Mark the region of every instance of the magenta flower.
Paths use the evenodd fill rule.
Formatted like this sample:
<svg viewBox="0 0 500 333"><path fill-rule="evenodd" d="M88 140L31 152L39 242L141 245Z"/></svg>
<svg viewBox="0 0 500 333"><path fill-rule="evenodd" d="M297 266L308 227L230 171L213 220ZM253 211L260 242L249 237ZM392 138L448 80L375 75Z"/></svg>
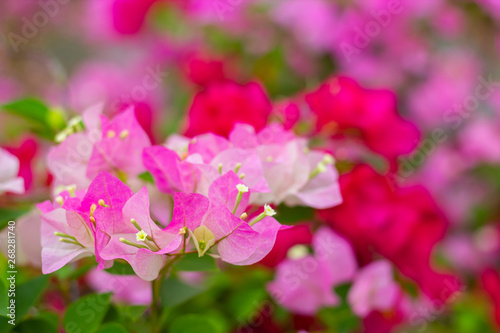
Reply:
<svg viewBox="0 0 500 333"><path fill-rule="evenodd" d="M105 171L117 174L123 174L135 176L146 171L142 163L142 153L145 147L149 147L151 143L148 136L138 122L135 115L133 108L129 108L128 110L118 115L111 121L101 115L101 122L102 136L100 141L96 142L90 158L86 173L87 177L92 178L96 176L100 171Z"/></svg>
<svg viewBox="0 0 500 333"><path fill-rule="evenodd" d="M154 280L158 275L166 260L165 254L170 253L178 249L183 238L183 234L177 233L172 233L160 229L150 217L149 208L149 198L146 187L144 187L127 201L123 208L123 216L121 221L117 221L111 230L108 225L106 233L110 235L110 240L104 247L100 253L101 257L106 260L123 259L127 261L132 267L137 275L141 278L148 281Z"/></svg>
<svg viewBox="0 0 500 333"><path fill-rule="evenodd" d="M245 211L248 205L250 196L249 189L234 172L230 171L213 182L208 191L208 198L200 194L193 194L177 193L175 197L175 203L172 222L164 230L171 232L189 233L199 257L205 255L210 248L216 247L220 258L224 261L237 265L249 265L257 262L267 255L274 245L278 231L289 228L280 224L272 217L276 212L266 205L264 212L249 222L244 221L247 217Z"/></svg>

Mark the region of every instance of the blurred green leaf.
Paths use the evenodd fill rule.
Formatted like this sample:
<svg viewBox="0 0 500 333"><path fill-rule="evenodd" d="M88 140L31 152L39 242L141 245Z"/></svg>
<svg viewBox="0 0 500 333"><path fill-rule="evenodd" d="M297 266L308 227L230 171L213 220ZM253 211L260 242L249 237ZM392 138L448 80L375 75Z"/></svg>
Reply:
<svg viewBox="0 0 500 333"><path fill-rule="evenodd" d="M104 318L110 305L111 293L105 294L90 294L82 297L68 307L64 317L64 327L67 333L89 333L96 332Z"/></svg>
<svg viewBox="0 0 500 333"><path fill-rule="evenodd" d="M267 297L267 293L262 286L261 287L245 288L239 289L231 294L228 303L228 309L233 317L239 322L250 322L253 317L256 313L261 307L264 301Z"/></svg>
<svg viewBox="0 0 500 333"><path fill-rule="evenodd" d="M346 283L336 286L334 289L335 293L341 298L344 303L346 302L347 296L352 284L350 283Z"/></svg>
<svg viewBox="0 0 500 333"><path fill-rule="evenodd" d="M39 318L32 318L34 319L29 319L20 323L20 324L16 325L12 332L27 333L58 333L58 328L53 323L43 319Z"/></svg>
<svg viewBox="0 0 500 333"><path fill-rule="evenodd" d="M178 317L172 324L169 332L174 333L201 333L199 332L208 333L222 333L218 328L218 326L214 323L212 318L208 316L201 315L195 314L191 314Z"/></svg>
<svg viewBox="0 0 500 333"><path fill-rule="evenodd" d="M15 297L16 303L16 323L20 322L20 321L28 312L32 306L34 306L37 301L40 297L44 290L47 288L49 280L49 275L42 275L18 285L16 289L16 293Z"/></svg>
<svg viewBox="0 0 500 333"><path fill-rule="evenodd" d="M97 333L127 333L127 331L121 324L115 323L110 323L103 325L98 331Z"/></svg>
<svg viewBox="0 0 500 333"><path fill-rule="evenodd" d="M175 268L180 271L217 271L218 269L216 261L212 256L206 255L202 257L198 257L198 253L192 253L184 256L175 264Z"/></svg>
<svg viewBox="0 0 500 333"><path fill-rule="evenodd" d="M179 280L173 277L169 277L163 281L160 294L161 304L165 307L172 307L180 304L201 293L205 290L201 287L196 287L186 284Z"/></svg>
<svg viewBox="0 0 500 333"><path fill-rule="evenodd" d="M343 305L333 308L324 308L319 311L318 316L325 324L329 328L334 332L339 333L349 333L358 331L361 325L360 320L352 311L347 304L344 303Z"/></svg>
<svg viewBox="0 0 500 333"><path fill-rule="evenodd" d="M138 178L146 182L154 184L155 182L153 177L151 173L147 171L138 175Z"/></svg>
<svg viewBox="0 0 500 333"><path fill-rule="evenodd" d="M6 227L9 221L14 221L16 220L23 215L29 212L31 208L28 207L13 209L0 208L0 230L1 230Z"/></svg>
<svg viewBox="0 0 500 333"><path fill-rule="evenodd" d="M133 306L119 305L118 307L120 311L120 313L128 318L132 321L134 322L138 320L144 313L148 308L148 306L138 306L140 305Z"/></svg>
<svg viewBox="0 0 500 333"><path fill-rule="evenodd" d="M33 132L49 140L53 140L57 132L58 132L65 128L66 124L63 113L58 110L51 110L42 102L34 98L27 98L19 100L1 106L1 109L8 113L22 118L29 122L32 127Z"/></svg>
<svg viewBox="0 0 500 333"><path fill-rule="evenodd" d="M285 205L280 205L277 210L277 213L275 217L280 223L285 224L292 224L300 222L309 221L314 218L314 211L312 208L299 206L293 207L289 207Z"/></svg>
<svg viewBox="0 0 500 333"><path fill-rule="evenodd" d="M134 272L132 267L127 262L115 261L112 267L107 269L105 269L105 271L111 274L118 275L135 275L135 272Z"/></svg>

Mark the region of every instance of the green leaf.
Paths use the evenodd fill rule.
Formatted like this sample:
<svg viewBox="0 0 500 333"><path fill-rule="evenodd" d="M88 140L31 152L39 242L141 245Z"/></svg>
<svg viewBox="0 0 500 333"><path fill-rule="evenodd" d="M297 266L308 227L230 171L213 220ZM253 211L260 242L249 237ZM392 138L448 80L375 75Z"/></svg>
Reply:
<svg viewBox="0 0 500 333"><path fill-rule="evenodd" d="M127 333L127 331L121 324L115 323L110 323L103 325L98 331L97 333Z"/></svg>
<svg viewBox="0 0 500 333"><path fill-rule="evenodd" d="M58 328L54 324L46 320L39 318L32 318L34 319L29 319L20 323L20 324L16 325L12 332L27 333L58 333Z"/></svg>
<svg viewBox="0 0 500 333"><path fill-rule="evenodd" d="M352 283L346 283L339 285L334 288L335 293L341 298L343 303L347 302L347 295L351 287Z"/></svg>
<svg viewBox="0 0 500 333"><path fill-rule="evenodd" d="M41 295L48 285L49 277L48 275L43 275L27 281L17 286L16 291L15 299L16 311L16 323L19 323L23 317L27 314L30 309L37 301Z"/></svg>
<svg viewBox="0 0 500 333"><path fill-rule="evenodd" d="M169 277L163 281L161 288L160 294L161 304L165 307L170 307L178 305L188 300L204 291L204 288L191 286L184 283L173 277Z"/></svg>
<svg viewBox="0 0 500 333"><path fill-rule="evenodd" d="M128 318L133 322L137 321L144 313L149 307L147 306L136 305L130 306L122 305L118 305L121 314Z"/></svg>
<svg viewBox="0 0 500 333"><path fill-rule="evenodd" d="M233 317L239 322L243 322L244 323L250 321L256 313L261 307L264 301L267 297L267 292L261 287L254 287L252 288L247 288L239 289L231 294L228 303L228 309Z"/></svg>
<svg viewBox="0 0 500 333"><path fill-rule="evenodd" d="M90 294L83 297L70 305L67 310L64 317L64 327L66 331L73 332L78 329L80 333L91 333L96 332L105 316L110 305L111 293L105 294Z"/></svg>
<svg viewBox="0 0 500 333"><path fill-rule="evenodd" d="M0 230L1 230L6 227L9 221L14 221L18 219L21 216L29 212L31 208L27 207L23 207L25 208L12 209L0 208Z"/></svg>
<svg viewBox="0 0 500 333"><path fill-rule="evenodd" d="M8 293L8 289L5 282L3 280L0 280L0 315L7 315L7 307L9 302Z"/></svg>
<svg viewBox="0 0 500 333"><path fill-rule="evenodd" d="M105 269L105 271L111 274L118 275L135 275L135 272L134 272L132 267L126 262L119 261L115 261L112 267L107 269Z"/></svg>
<svg viewBox="0 0 500 333"><path fill-rule="evenodd" d="M174 333L201 333L199 332L208 333L222 333L215 324L210 317L201 315L193 314L189 314L177 318L172 324L169 332Z"/></svg>
<svg viewBox="0 0 500 333"><path fill-rule="evenodd" d="M346 303L342 305L334 308L324 308L319 311L318 315L321 320L325 323L328 328L332 329L332 332L341 333L357 332L361 325L360 320L352 311Z"/></svg>
<svg viewBox="0 0 500 333"><path fill-rule="evenodd" d="M182 271L217 271L218 269L216 261L212 256L206 255L202 257L198 257L198 253L191 253L182 257L174 266L177 270Z"/></svg>
<svg viewBox="0 0 500 333"><path fill-rule="evenodd" d="M289 207L285 205L280 205L277 210L277 214L275 217L280 223L285 224L291 224L311 220L314 218L314 211L312 208L299 206L293 207Z"/></svg>
<svg viewBox="0 0 500 333"><path fill-rule="evenodd" d="M54 139L56 133L65 128L66 124L62 111L49 109L44 103L34 98L27 98L4 104L1 108L6 112L21 117L30 123L34 132L45 138L52 140Z"/></svg>
<svg viewBox="0 0 500 333"><path fill-rule="evenodd" d="M149 171L147 171L138 175L138 178L146 182L154 184L155 183L154 179L152 175Z"/></svg>

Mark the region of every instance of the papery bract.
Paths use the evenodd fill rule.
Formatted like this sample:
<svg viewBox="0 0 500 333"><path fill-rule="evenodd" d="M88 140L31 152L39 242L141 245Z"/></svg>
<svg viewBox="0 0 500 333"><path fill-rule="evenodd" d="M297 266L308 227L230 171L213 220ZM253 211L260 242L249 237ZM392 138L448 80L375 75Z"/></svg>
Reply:
<svg viewBox="0 0 500 333"><path fill-rule="evenodd" d="M8 192L12 193L21 194L25 192L25 187L23 178L19 177L18 176L20 165L19 159L10 153L0 147L0 163L1 167L0 186L0 194Z"/></svg>
<svg viewBox="0 0 500 333"><path fill-rule="evenodd" d="M205 91L199 93L195 96L189 111L189 124L185 134L188 136L193 136L209 132L224 136L228 136L235 123L240 122L249 124L258 130L262 129L266 124L271 111L271 104L262 87L258 84L253 82L243 86L233 82L225 82L223 83L215 83L208 86Z"/></svg>
<svg viewBox="0 0 500 333"><path fill-rule="evenodd" d="M348 301L352 308L354 313L361 317L366 317L372 310L389 311L394 307L400 292L400 287L393 279L392 272L392 268L389 262L380 260L369 264L358 271L347 297Z"/></svg>
<svg viewBox="0 0 500 333"><path fill-rule="evenodd" d="M135 176L145 171L142 161L142 156L143 150L151 145L149 138L137 121L132 107L126 111L118 115L110 122L105 117L101 117L102 136L100 141L96 142L90 158L86 173L87 177L92 178L96 176L99 172L104 171L115 173L124 173L128 175Z"/></svg>
<svg viewBox="0 0 500 333"><path fill-rule="evenodd" d="M129 263L139 277L147 281L154 280L158 275L165 262L165 258L164 254L175 251L180 245L183 236L178 233L170 233L161 229L151 220L149 212L149 198L146 188L143 188L126 202L123 208L123 215L122 220L117 222L113 229L107 232L111 237L100 253L101 257L106 260L123 259ZM138 232L137 228L132 221L133 221L142 229ZM140 239L142 233L144 238Z"/></svg>

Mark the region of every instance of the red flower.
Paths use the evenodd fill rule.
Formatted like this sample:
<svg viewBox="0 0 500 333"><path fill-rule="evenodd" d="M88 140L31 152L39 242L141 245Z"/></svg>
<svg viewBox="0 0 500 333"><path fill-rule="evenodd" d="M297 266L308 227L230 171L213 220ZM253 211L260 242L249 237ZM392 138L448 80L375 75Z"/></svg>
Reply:
<svg viewBox="0 0 500 333"><path fill-rule="evenodd" d="M500 327L500 274L495 270L491 268L487 268L482 274L481 279L483 288L489 296L491 300L493 307L493 316L497 327Z"/></svg>
<svg viewBox="0 0 500 333"><path fill-rule="evenodd" d="M189 123L185 135L190 136L211 132L227 137L235 123L246 123L251 125L258 131L265 127L272 108L271 103L262 87L258 84L253 82L246 85L241 85L229 81L227 82L210 84L204 91L200 92L195 96L189 111Z"/></svg>
<svg viewBox="0 0 500 333"><path fill-rule="evenodd" d="M17 147L3 147L8 151L19 159L20 164L18 176L23 178L25 186L26 192L32 187L33 179L33 175L32 162L36 155L38 150L38 146L37 142L33 139L27 138Z"/></svg>
<svg viewBox="0 0 500 333"><path fill-rule="evenodd" d="M336 230L348 238L356 249L363 263L371 261L373 250L390 260L397 266L402 273L419 284L423 292L434 300L445 302L460 286L455 277L435 272L431 265L431 254L437 242L444 236L447 226L447 221L427 191L421 187L398 188L386 177L380 175L368 165L359 165L349 173L341 176L339 181L344 200L341 205L327 210L319 211L319 215ZM445 296L443 291L447 291Z"/></svg>
<svg viewBox="0 0 500 333"><path fill-rule="evenodd" d="M206 86L212 83L225 81L227 79L224 66L224 62L219 60L211 59L206 59L198 57L193 57L188 59L185 70L185 74L189 81L201 86Z"/></svg>
<svg viewBox="0 0 500 333"><path fill-rule="evenodd" d="M316 125L316 131L326 131L332 135L355 135L361 139L369 149L387 158L394 168L396 159L400 155L410 153L417 145L420 138L419 132L416 126L400 117L397 110L396 96L392 92L385 90L375 90L365 89L352 79L344 77L338 77L326 82L313 92L306 94L305 99L311 109L317 116Z"/></svg>
<svg viewBox="0 0 500 333"><path fill-rule="evenodd" d="M113 11L113 24L117 32L124 34L135 34L142 28L147 14L152 5L159 0L114 0L112 9Z"/></svg>

